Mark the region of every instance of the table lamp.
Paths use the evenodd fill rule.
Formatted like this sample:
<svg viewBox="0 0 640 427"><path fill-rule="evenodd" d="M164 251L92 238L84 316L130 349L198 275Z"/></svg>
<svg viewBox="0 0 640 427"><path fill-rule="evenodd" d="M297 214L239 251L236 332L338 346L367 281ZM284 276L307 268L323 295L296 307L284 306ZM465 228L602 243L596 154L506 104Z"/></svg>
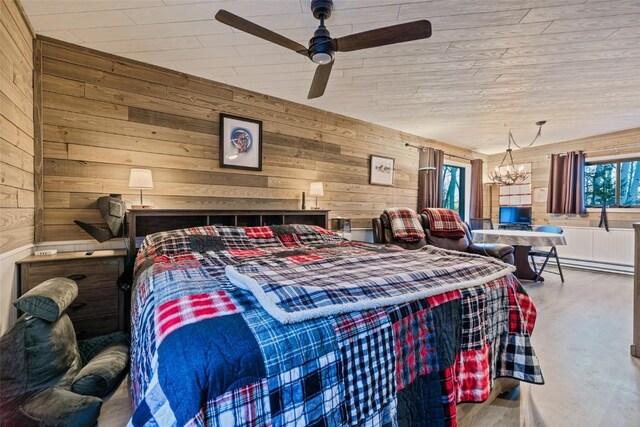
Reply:
<svg viewBox="0 0 640 427"><path fill-rule="evenodd" d="M323 182L311 182L310 185L309 195L311 196L315 196L316 198L316 206L312 209L321 209L318 205L318 197L322 197L324 195L323 190Z"/></svg>
<svg viewBox="0 0 640 427"><path fill-rule="evenodd" d="M153 189L153 183L151 170L145 169L136 169L134 168L130 170L129 187L133 189L140 189L140 205L132 205L132 209L138 209L151 208L151 205L144 205L143 200L142 189Z"/></svg>

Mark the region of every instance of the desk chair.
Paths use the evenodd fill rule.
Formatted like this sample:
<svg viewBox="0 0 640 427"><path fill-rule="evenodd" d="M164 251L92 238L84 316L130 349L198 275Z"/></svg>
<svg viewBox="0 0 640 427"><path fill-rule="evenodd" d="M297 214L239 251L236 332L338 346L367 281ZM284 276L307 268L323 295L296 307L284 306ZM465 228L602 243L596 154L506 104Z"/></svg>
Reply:
<svg viewBox="0 0 640 427"><path fill-rule="evenodd" d="M534 247L530 250L529 255L533 265L533 268L538 277L541 276L550 258L555 258L559 274L563 283L564 279L557 251L556 246L552 246L548 251L538 247ZM563 232L562 228L558 226L549 225L535 226L532 231L562 234ZM535 257L543 257L544 261L539 270L537 268ZM552 271L552 273L556 273Z"/></svg>

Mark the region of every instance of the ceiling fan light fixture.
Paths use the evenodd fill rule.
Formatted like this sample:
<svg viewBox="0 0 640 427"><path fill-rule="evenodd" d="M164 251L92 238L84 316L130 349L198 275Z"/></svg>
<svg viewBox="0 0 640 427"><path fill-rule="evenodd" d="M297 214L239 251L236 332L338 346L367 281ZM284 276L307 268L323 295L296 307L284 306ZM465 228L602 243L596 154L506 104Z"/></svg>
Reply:
<svg viewBox="0 0 640 427"><path fill-rule="evenodd" d="M322 23L315 32L314 37L309 40L309 57L311 61L319 65L325 65L331 63L334 59L335 51L332 47L330 33Z"/></svg>
<svg viewBox="0 0 640 427"><path fill-rule="evenodd" d="M331 54L323 52L317 52L317 53L312 54L311 59L314 63L322 65L330 63L333 59L333 57Z"/></svg>

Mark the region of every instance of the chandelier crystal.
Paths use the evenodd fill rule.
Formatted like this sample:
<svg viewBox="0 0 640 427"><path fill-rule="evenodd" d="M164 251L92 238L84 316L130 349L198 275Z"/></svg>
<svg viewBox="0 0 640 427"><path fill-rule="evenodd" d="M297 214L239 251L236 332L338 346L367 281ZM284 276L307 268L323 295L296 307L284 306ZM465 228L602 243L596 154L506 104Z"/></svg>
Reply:
<svg viewBox="0 0 640 427"><path fill-rule="evenodd" d="M547 121L540 121L535 123L538 125L538 131L532 142L525 147L519 146L516 142L510 129L509 131L508 138L508 147L502 159L501 163L488 173L489 179L495 183L506 185L511 185L523 183L528 179L531 174L531 171L525 171L524 165L520 165L517 169L514 163L511 145L512 144L519 148L529 148L536 142L541 135L541 128Z"/></svg>

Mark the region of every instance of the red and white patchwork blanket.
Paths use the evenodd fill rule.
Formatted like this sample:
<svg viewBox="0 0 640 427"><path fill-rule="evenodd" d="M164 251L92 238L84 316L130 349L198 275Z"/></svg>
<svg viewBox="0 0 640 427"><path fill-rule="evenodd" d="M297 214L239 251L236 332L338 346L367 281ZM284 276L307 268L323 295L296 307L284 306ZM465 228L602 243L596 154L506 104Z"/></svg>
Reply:
<svg viewBox="0 0 640 427"><path fill-rule="evenodd" d="M415 211L409 208L388 208L383 212L389 217L393 236L395 240L403 242L414 242L425 238L425 234L419 219Z"/></svg>

